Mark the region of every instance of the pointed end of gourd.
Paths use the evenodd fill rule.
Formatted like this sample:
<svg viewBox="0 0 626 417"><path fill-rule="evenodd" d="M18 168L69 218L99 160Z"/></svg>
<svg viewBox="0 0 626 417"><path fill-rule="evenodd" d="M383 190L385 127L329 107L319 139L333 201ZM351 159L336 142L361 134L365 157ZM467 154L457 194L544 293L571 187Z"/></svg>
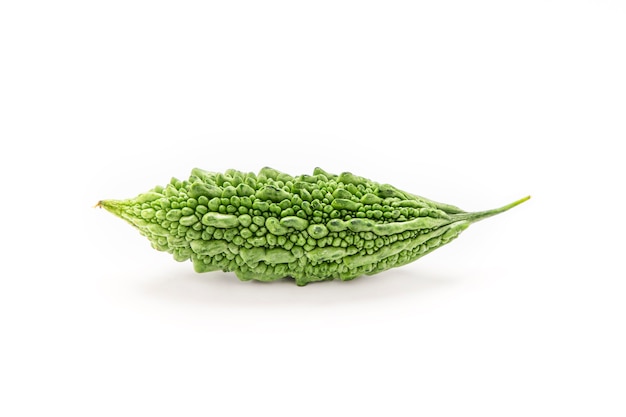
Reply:
<svg viewBox="0 0 626 417"><path fill-rule="evenodd" d="M526 201L527 201L532 197L530 196L526 196L509 204L497 209L491 211L494 215L497 214L507 211L510 209L519 205Z"/></svg>
<svg viewBox="0 0 626 417"><path fill-rule="evenodd" d="M97 208L103 208L107 210L110 209L111 205L110 204L111 200L100 200L92 207Z"/></svg>
<svg viewBox="0 0 626 417"><path fill-rule="evenodd" d="M504 212L523 203L524 202L529 200L532 196L526 196L509 204L496 209L478 212L470 213L465 213L456 215L456 217L463 220L467 220L473 223L484 219Z"/></svg>
<svg viewBox="0 0 626 417"><path fill-rule="evenodd" d="M118 216L121 214L119 201L115 200L101 200L93 207L96 208L103 208L108 211Z"/></svg>
<svg viewBox="0 0 626 417"><path fill-rule="evenodd" d="M516 206L524 202L529 200L532 197L529 195L527 196L522 198L514 202L509 205L510 206L509 208L515 207Z"/></svg>

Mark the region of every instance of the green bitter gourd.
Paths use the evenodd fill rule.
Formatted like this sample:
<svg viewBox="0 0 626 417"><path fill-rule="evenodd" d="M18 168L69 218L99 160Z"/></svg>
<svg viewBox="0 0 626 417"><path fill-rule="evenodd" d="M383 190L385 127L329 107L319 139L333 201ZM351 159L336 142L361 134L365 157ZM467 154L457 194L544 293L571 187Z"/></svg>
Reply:
<svg viewBox="0 0 626 417"><path fill-rule="evenodd" d="M154 249L171 253L177 261L192 260L196 272L233 271L240 280L270 281L291 276L298 285L333 279L350 280L365 274L370 275L412 262L453 240L472 223L507 210L525 201L526 197L498 209L473 213L402 191L388 184L381 184L346 172L335 175L316 167L312 175L291 176L265 166L258 174L229 170L223 173L215 173L195 168L185 182L174 178L166 187L159 186L132 199L100 201L97 206L102 207L130 223L149 239Z"/></svg>

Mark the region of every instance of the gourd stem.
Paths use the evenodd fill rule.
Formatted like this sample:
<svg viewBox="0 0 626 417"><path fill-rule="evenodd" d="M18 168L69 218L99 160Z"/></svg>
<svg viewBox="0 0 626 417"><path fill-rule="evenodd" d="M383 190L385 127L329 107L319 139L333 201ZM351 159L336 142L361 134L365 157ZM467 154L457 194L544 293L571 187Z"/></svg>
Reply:
<svg viewBox="0 0 626 417"><path fill-rule="evenodd" d="M502 207L495 209L485 211L469 213L456 214L452 216L455 220L466 220L472 222L476 222L484 219L501 213L507 211L512 208L530 199L530 195L520 199Z"/></svg>

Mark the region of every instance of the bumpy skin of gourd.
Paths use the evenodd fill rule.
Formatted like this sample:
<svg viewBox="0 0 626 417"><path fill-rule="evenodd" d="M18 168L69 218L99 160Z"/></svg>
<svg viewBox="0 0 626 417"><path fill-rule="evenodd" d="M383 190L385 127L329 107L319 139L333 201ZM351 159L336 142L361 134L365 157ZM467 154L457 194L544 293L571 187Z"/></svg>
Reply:
<svg viewBox="0 0 626 417"><path fill-rule="evenodd" d="M132 199L102 201L97 204L127 221L149 239L155 249L171 253L177 261L192 260L196 272L233 271L242 280L270 281L291 276L298 285L333 279L350 280L364 274L370 275L409 263L452 241L473 222L504 211L528 199L524 198L499 209L469 214L456 207L435 202L400 190L388 184L380 184L347 172L335 176L317 167L311 175L291 176L266 166L258 175L231 170L219 174L194 168L188 181L173 180L165 187L157 187Z"/></svg>

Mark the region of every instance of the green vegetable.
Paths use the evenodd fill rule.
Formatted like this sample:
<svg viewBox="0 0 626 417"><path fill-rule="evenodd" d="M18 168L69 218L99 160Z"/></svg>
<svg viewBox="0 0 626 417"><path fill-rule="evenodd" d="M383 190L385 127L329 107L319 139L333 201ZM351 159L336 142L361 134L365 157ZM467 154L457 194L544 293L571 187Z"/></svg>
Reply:
<svg viewBox="0 0 626 417"><path fill-rule="evenodd" d="M453 240L472 223L505 211L525 201L526 197L498 209L472 213L405 192L387 184L380 184L346 172L336 176L316 167L312 175L291 176L266 166L258 175L231 170L219 174L195 168L186 182L174 179L165 187L157 187L132 199L99 201L98 205L127 221L149 239L155 249L171 253L177 261L192 260L196 272L233 271L242 280L270 281L291 276L298 285L333 279L349 280L364 274L370 275L412 262Z"/></svg>

